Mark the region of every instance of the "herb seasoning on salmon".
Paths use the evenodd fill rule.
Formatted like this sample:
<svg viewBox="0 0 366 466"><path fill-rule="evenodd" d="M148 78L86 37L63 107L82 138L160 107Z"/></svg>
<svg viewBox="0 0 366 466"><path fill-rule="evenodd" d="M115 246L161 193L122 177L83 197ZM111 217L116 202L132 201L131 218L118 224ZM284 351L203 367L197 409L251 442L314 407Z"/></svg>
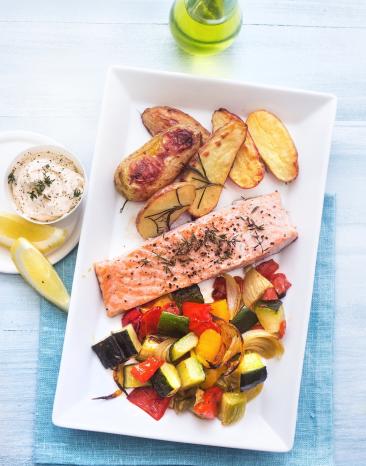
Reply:
<svg viewBox="0 0 366 466"><path fill-rule="evenodd" d="M237 202L233 205L211 213L195 221L181 226L159 237L147 241L127 256L97 263L95 269L108 315L113 316L150 301L165 294L200 282L236 268L249 265L277 252L288 245L297 238L297 232L281 203L279 192L269 194Z"/></svg>

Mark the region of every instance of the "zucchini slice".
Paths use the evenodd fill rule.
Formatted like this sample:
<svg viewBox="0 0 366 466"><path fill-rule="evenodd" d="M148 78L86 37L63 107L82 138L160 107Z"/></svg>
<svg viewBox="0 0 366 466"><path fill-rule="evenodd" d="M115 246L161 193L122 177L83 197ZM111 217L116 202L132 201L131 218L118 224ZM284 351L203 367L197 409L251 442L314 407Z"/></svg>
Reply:
<svg viewBox="0 0 366 466"><path fill-rule="evenodd" d="M170 358L169 356L170 361L174 362L178 360L183 356L194 348L195 348L198 342L198 336L192 332L188 333L188 334L181 338L170 347L170 354L169 352Z"/></svg>
<svg viewBox="0 0 366 466"><path fill-rule="evenodd" d="M281 324L285 319L284 308L281 300L277 300L275 301L262 301L256 304L254 309L260 323L267 332L272 333L278 333L280 330Z"/></svg>
<svg viewBox="0 0 366 466"><path fill-rule="evenodd" d="M177 290L172 293L173 300L174 300L178 308L181 310L184 302L189 302L204 303L204 299L199 286L195 284L185 288Z"/></svg>
<svg viewBox="0 0 366 466"><path fill-rule="evenodd" d="M165 362L154 374L151 379L152 386L161 397L170 397L174 395L181 387L181 383L179 375L177 370L174 365L169 363Z"/></svg>
<svg viewBox="0 0 366 466"><path fill-rule="evenodd" d="M158 333L162 335L174 337L181 337L189 332L189 320L187 317L170 313L165 311L162 311L160 319L158 325Z"/></svg>
<svg viewBox="0 0 366 466"><path fill-rule="evenodd" d="M116 332L112 332L113 337L114 337L118 344L122 349L125 356L128 359L137 355L141 348L141 344L133 327L132 324L128 324L127 326Z"/></svg>
<svg viewBox="0 0 366 466"><path fill-rule="evenodd" d="M98 342L92 346L92 350L95 352L103 366L106 368L112 369L125 362L129 359L125 354L123 350L118 343L118 342L113 334Z"/></svg>
<svg viewBox="0 0 366 466"><path fill-rule="evenodd" d="M240 390L243 391L248 390L265 381L267 377L267 372L266 367L262 359L258 353L251 352L253 353L245 353L243 358L240 364L238 369L240 373Z"/></svg>
<svg viewBox="0 0 366 466"><path fill-rule="evenodd" d="M246 393L230 392L224 392L221 402L219 414L219 418L223 425L229 425L234 423L241 419L244 415L247 401Z"/></svg>
<svg viewBox="0 0 366 466"><path fill-rule="evenodd" d="M135 388L149 386L151 385L149 381L145 383L143 383L136 379L131 373L132 368L138 364L128 364L130 365L125 365L123 368L123 387L126 388Z"/></svg>
<svg viewBox="0 0 366 466"><path fill-rule="evenodd" d="M165 341L161 338L153 336L147 336L144 340L141 347L140 351L138 355L138 360L142 361L145 360L151 356L155 356L156 353L155 353L162 341Z"/></svg>
<svg viewBox="0 0 366 466"><path fill-rule="evenodd" d="M127 326L118 331L112 331L111 335L92 346L93 351L96 353L104 367L112 369L138 354L141 348L141 345L132 324L128 324Z"/></svg>
<svg viewBox="0 0 366 466"><path fill-rule="evenodd" d="M231 323L237 327L241 334L249 330L254 325L258 322L258 318L255 312L251 311L250 309L245 306L243 306L239 311L237 315L232 319Z"/></svg>
<svg viewBox="0 0 366 466"><path fill-rule="evenodd" d="M189 357L178 364L177 367L180 379L181 379L182 389L187 389L201 384L205 379L205 374L202 366L198 360L194 357Z"/></svg>

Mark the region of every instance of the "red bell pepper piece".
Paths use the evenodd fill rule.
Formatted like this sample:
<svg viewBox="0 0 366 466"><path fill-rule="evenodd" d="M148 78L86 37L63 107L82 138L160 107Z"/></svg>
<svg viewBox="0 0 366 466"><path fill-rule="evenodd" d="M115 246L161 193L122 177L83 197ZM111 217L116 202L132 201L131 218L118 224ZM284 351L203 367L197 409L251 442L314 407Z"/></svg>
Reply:
<svg viewBox="0 0 366 466"><path fill-rule="evenodd" d="M162 312L162 307L158 306L153 307L143 314L140 323L140 327L138 336L141 341L148 335L157 333L157 329L159 320Z"/></svg>
<svg viewBox="0 0 366 466"><path fill-rule="evenodd" d="M189 326L189 330L193 332L198 336L200 336L204 331L208 329L212 329L216 331L217 333L221 333L221 329L216 323L212 321L202 322L196 321L192 321L190 320Z"/></svg>
<svg viewBox="0 0 366 466"><path fill-rule="evenodd" d="M259 264L256 268L256 270L262 275L270 281L272 277L278 269L279 267L278 263L272 259Z"/></svg>
<svg viewBox="0 0 366 466"><path fill-rule="evenodd" d="M140 326L141 319L143 315L141 311L138 307L137 307L130 310L123 314L121 321L122 322L122 326L124 327L131 323L133 327L137 334L138 334Z"/></svg>
<svg viewBox="0 0 366 466"><path fill-rule="evenodd" d="M213 285L212 297L214 301L215 301L227 298L226 286L226 282L224 277L220 276L215 278Z"/></svg>
<svg viewBox="0 0 366 466"><path fill-rule="evenodd" d="M154 389L150 387L142 387L140 388L136 388L126 397L129 401L139 407L156 420L160 420L166 411L169 405L170 401L169 397L164 398L160 397Z"/></svg>
<svg viewBox="0 0 366 466"><path fill-rule="evenodd" d="M152 356L134 366L131 370L131 374L139 381L143 383L147 382L154 374L157 370L164 362Z"/></svg>
<svg viewBox="0 0 366 466"><path fill-rule="evenodd" d="M276 292L275 288L268 288L264 293L261 298L262 301L273 301L278 299L278 296Z"/></svg>
<svg viewBox="0 0 366 466"><path fill-rule="evenodd" d="M210 420L218 416L219 404L223 395L223 390L218 387L214 386L206 390L202 396L202 400L195 404L193 409L194 413L202 418Z"/></svg>
<svg viewBox="0 0 366 466"><path fill-rule="evenodd" d="M211 313L210 315L211 308L210 304L199 303L191 302L183 302L182 309L183 315L191 319L198 320L202 322L207 321L211 319Z"/></svg>
<svg viewBox="0 0 366 466"><path fill-rule="evenodd" d="M285 334L286 330L286 320L285 320L281 322L278 334L278 336L281 340Z"/></svg>
<svg viewBox="0 0 366 466"><path fill-rule="evenodd" d="M175 303L166 303L163 307L155 306L148 310L147 312L143 313L140 322L139 330L138 335L141 341L148 335L157 333L158 324L160 319L161 313L164 311L169 312L175 314L180 314L179 310Z"/></svg>
<svg viewBox="0 0 366 466"><path fill-rule="evenodd" d="M206 330L210 328L221 334L221 328L212 320L211 307L209 304L205 304L190 302L184 302L182 306L183 315L189 318L189 330L193 332L199 336Z"/></svg>
<svg viewBox="0 0 366 466"><path fill-rule="evenodd" d="M291 284L287 279L286 275L282 273L277 273L272 276L271 281L279 297L279 298L283 298L286 294L287 290L291 287Z"/></svg>

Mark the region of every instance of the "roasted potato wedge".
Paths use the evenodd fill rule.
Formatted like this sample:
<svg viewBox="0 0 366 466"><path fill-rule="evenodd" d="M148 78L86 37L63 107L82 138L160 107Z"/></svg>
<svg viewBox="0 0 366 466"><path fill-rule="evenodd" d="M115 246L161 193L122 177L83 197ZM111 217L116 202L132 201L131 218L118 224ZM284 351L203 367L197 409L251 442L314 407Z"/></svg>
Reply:
<svg viewBox="0 0 366 466"><path fill-rule="evenodd" d="M211 124L212 122L212 131L214 132L226 124L232 121L240 121L244 123L242 119L240 117L224 108L218 108L220 109L214 111L212 115Z"/></svg>
<svg viewBox="0 0 366 466"><path fill-rule="evenodd" d="M202 126L199 122L189 115L178 109L167 106L159 106L145 109L141 116L143 124L153 136L175 125L180 124L187 125L197 129L201 132L202 140L203 145L210 136L210 132Z"/></svg>
<svg viewBox="0 0 366 466"><path fill-rule="evenodd" d="M299 169L298 164L298 154L294 143L288 131L281 121L273 114L265 110L261 110L250 113L246 121L250 133L259 152L261 157L269 169L277 179L285 182L289 182L293 180L297 177Z"/></svg>
<svg viewBox="0 0 366 466"><path fill-rule="evenodd" d="M261 182L265 174L265 167L261 159L258 151L248 130L244 143L239 149L229 175L230 179L235 183L242 188L247 189L253 188ZM214 131L231 121L240 119L238 116L222 108L217 110L213 113L212 120L213 131Z"/></svg>
<svg viewBox="0 0 366 466"><path fill-rule="evenodd" d="M136 226L141 236L145 239L155 237L169 230L172 223L180 217L189 207L195 199L195 187L192 183L184 182L178 182L167 186L156 193L150 198L145 206L139 213L136 219Z"/></svg>
<svg viewBox="0 0 366 466"><path fill-rule="evenodd" d="M222 189L233 163L238 150L245 140L247 128L245 124L239 120L230 122L222 127L212 135L210 139L201 147L196 157L192 159L188 166L184 176L184 180L195 184L196 190L196 196L194 201L189 209L189 213L195 217L200 217L212 211L218 203Z"/></svg>
<svg viewBox="0 0 366 466"><path fill-rule="evenodd" d="M116 170L114 178L116 189L129 200L138 201L146 200L160 189L170 184L177 176L194 154L196 154L201 142L201 134L197 129L181 125L177 125L155 136L143 146L120 163Z"/></svg>

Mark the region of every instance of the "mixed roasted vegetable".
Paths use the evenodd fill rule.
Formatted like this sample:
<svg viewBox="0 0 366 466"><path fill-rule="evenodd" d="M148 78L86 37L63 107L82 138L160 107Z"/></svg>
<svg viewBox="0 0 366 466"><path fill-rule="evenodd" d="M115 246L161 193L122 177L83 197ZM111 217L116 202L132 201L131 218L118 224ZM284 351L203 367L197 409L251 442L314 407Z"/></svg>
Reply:
<svg viewBox="0 0 366 466"><path fill-rule="evenodd" d="M259 394L267 377L265 359L282 356L284 350L282 341L286 328L284 308L281 300L291 285L283 273L278 273L278 264L271 259L245 271L244 279L226 274L215 279L212 294L213 302L205 303L199 287L195 285L169 294L142 307L133 309L122 316L122 329L113 332L106 338L92 346L104 367L113 370L113 377L118 389L113 393L96 399L111 399L125 393L128 400L158 421L170 406L177 412L190 411L200 418L209 420L219 418L223 425L229 425L243 417L247 403Z"/></svg>

